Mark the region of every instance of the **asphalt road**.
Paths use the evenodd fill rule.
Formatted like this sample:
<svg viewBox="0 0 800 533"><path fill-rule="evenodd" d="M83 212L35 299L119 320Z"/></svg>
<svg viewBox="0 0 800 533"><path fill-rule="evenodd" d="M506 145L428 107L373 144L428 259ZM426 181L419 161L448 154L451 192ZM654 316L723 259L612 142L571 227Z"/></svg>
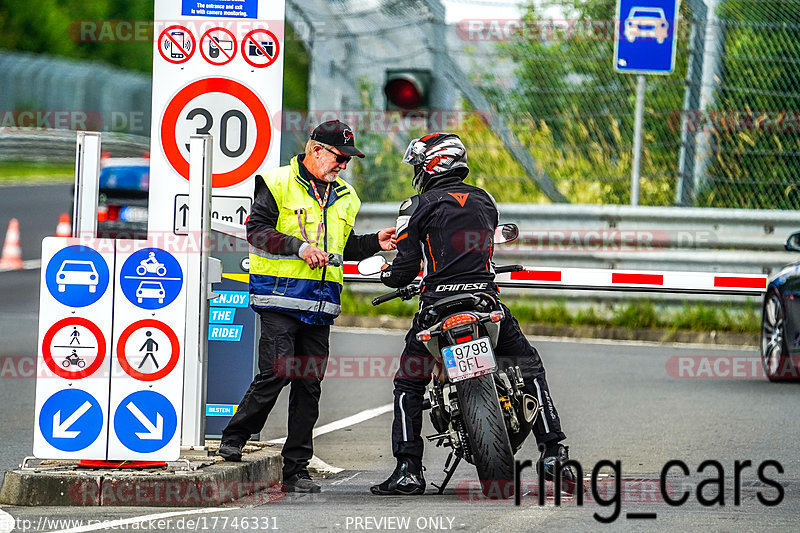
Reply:
<svg viewBox="0 0 800 533"><path fill-rule="evenodd" d="M800 457L796 454L799 432L795 417L800 410L800 390L797 385L772 385L760 378L714 378L694 379L677 377L676 367L690 368L703 358L723 357L728 361L746 361L757 354L751 351L565 340L535 340L545 361L554 398L565 425L572 457L581 463L589 475L600 460L621 461L621 490L620 517L608 526L594 518L612 516L615 506L602 507L588 500L581 506L574 501L542 506L527 492L518 508L511 502L486 502L474 496L475 471L469 464L462 464L444 495L434 495L432 487L424 497L373 497L367 487L385 478L393 467L389 442L390 412L315 438L315 453L322 460L345 471L322 479L323 493L316 495L291 495L271 501L266 494L216 510L186 509L162 530L186 531L188 519L206 518L192 525L223 532L242 528L242 522L289 531L328 530L418 530L453 529L464 531L601 530L675 530L774 531L796 530L800 492ZM350 370L331 374L325 379L319 426L391 402L391 379L380 370L355 373ZM3 470L14 466L31 450L33 381L28 379L5 380L0 388L0 422L4 436L0 464ZM342 360L356 356L383 357L399 353L403 333L374 330L336 330L332 336L332 357ZM5 507L3 511L38 528L40 519L107 520L127 519L182 510L158 508L114 508L85 509ZM659 500L656 482L667 460L684 460L691 473L685 477L675 468L667 480L672 494L677 497L686 489L691 494L685 505L673 508ZM716 476L724 478L726 505L707 507L698 504L697 483ZM758 479L756 468L766 459L780 462L783 473L767 467L765 477L781 483L785 494L779 506L765 507L757 498L777 499L777 491ZM439 482L446 451L428 446L425 457L427 481ZM264 430L268 439L285 436L285 392ZM740 505L733 505L734 461L750 460L754 467L742 471ZM614 477L598 481L599 496L612 502ZM516 455L521 460L537 458L535 447L530 442ZM698 473L698 466L705 460L718 460L723 472L710 468ZM628 513L656 513L656 519L634 519ZM700 493L709 499L717 492L708 485ZM534 474L523 473L527 488L535 481ZM65 529L67 525L49 522L49 530ZM426 419L423 433L433 431ZM725 366L717 365L718 374L725 374Z"/></svg>
<svg viewBox="0 0 800 533"><path fill-rule="evenodd" d="M800 457L797 453L800 384L772 385L756 374L755 351L566 340L535 340L545 361L554 398L565 425L572 457L582 464L588 476L600 460L620 461L621 487L620 517L606 526L593 516L610 517L617 506L573 501L542 506L526 491L519 508L511 502L487 502L475 497L475 468L463 463L444 495L435 495L432 487L423 498L373 497L368 486L385 478L393 468L389 438L391 418L390 412L315 438L315 454L324 461L345 470L322 479L323 493L272 498L264 494L217 509L133 508L3 508L0 512L0 531L51 531L86 526L86 520L129 520L113 524L118 528L171 531L201 530L230 531L245 529L298 531L319 530L447 530L476 531L705 529L731 531L796 531L800 496ZM35 352L39 270L0 273L0 355L22 356L2 359L0 386L0 470L14 468L32 450L34 379L13 375L14 364L24 371ZM325 378L319 427L368 409L384 406L391 402L391 372L385 370L402 347L402 332L371 330L336 330L332 336L332 357L340 361L367 356L381 362L365 373L342 367ZM59 213L69 210L69 185L0 188L0 224L15 215L21 222L23 258L38 259L41 238L54 232ZM684 505L672 507L661 501L656 488L661 469L670 460L683 460L691 473L685 477L673 468L667 481L675 497L688 488L690 496ZM725 505L702 506L697 492L698 483L717 476L724 480ZM285 436L286 392L268 421L264 434L269 439ZM440 482L446 451L428 446L425 457L427 481ZM756 475L758 466L768 459L779 462L784 472L768 466L763 477L780 483L785 495L778 506L766 507L757 497L776 500L778 491ZM612 501L615 478L601 478L598 496ZM529 442L518 454L519 460L537 459L536 448ZM735 482L734 462L752 461ZM709 467L698 473L698 467L706 460L719 461L722 472ZM710 499L717 491L706 482L699 495ZM150 522L150 517L167 513L184 513L163 518L172 522ZM656 513L655 520L629 517L634 512ZM528 490L535 476L528 470L522 475ZM734 503L735 485L741 487L740 505ZM726 379L735 367L745 377ZM423 434L433 432L426 419ZM685 377L701 373L702 379Z"/></svg>

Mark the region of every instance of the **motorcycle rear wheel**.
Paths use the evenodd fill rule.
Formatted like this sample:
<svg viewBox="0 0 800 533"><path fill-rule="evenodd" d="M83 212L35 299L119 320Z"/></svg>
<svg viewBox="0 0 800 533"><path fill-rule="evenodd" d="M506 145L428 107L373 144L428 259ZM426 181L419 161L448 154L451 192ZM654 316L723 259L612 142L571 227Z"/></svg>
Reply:
<svg viewBox="0 0 800 533"><path fill-rule="evenodd" d="M484 496L491 499L513 498L514 472L514 457L503 415L499 402L493 375L489 374L475 378L468 379L455 384L460 404L463 422L470 439L473 463L476 467Z"/></svg>

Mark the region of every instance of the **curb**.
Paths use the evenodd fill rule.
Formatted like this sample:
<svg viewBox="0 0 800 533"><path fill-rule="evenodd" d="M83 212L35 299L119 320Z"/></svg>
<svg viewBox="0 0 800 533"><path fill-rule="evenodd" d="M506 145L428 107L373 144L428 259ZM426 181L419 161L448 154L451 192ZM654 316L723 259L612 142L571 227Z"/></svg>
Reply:
<svg viewBox="0 0 800 533"><path fill-rule="evenodd" d="M598 339L670 343L738 346L756 348L760 345L758 333L746 333L706 331L675 330L659 328L638 329L609 326L574 326L533 323L521 323L520 326L524 334L534 336L582 339ZM412 317L345 315L341 315L336 320L336 326L343 327L382 328L408 330Z"/></svg>
<svg viewBox="0 0 800 533"><path fill-rule="evenodd" d="M94 469L78 467L76 461L46 461L36 467L7 471L0 492L0 504L23 506L131 506L186 507L212 506L235 501L259 504L275 502L285 498L280 486L282 463L280 448L263 443L248 443L241 463L226 462L216 455L199 456L195 451L181 456L180 463L169 463L166 468L131 469ZM220 443L209 443L209 453L213 453ZM192 470L180 470L189 462Z"/></svg>

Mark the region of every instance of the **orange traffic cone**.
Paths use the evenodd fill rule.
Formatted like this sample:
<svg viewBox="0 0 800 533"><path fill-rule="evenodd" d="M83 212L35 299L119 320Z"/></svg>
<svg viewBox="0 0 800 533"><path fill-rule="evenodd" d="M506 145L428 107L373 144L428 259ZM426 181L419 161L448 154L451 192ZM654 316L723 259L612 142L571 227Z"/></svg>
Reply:
<svg viewBox="0 0 800 533"><path fill-rule="evenodd" d="M23 262L21 256L21 251L19 239L19 224L17 218L12 218L9 223L2 252L2 256L0 256L0 270L15 270L23 268Z"/></svg>
<svg viewBox="0 0 800 533"><path fill-rule="evenodd" d="M72 229L69 215L66 213L61 213L59 220L56 230L56 237L72 237Z"/></svg>

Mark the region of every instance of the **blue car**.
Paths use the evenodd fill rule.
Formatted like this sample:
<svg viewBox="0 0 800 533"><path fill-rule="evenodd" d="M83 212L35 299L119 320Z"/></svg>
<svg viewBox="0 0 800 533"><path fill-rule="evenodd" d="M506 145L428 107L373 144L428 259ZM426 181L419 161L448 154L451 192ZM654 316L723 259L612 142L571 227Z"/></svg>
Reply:
<svg viewBox="0 0 800 533"><path fill-rule="evenodd" d="M760 340L761 356L765 374L771 382L794 381L800 380L800 312L800 262L783 267L769 283L763 304L761 342ZM800 252L800 232L790 235L785 245L786 250Z"/></svg>
<svg viewBox="0 0 800 533"><path fill-rule="evenodd" d="M148 215L149 167L149 158L107 158L102 160L99 179L98 220L97 233L98 237L115 238L128 238L141 239L146 237Z"/></svg>

